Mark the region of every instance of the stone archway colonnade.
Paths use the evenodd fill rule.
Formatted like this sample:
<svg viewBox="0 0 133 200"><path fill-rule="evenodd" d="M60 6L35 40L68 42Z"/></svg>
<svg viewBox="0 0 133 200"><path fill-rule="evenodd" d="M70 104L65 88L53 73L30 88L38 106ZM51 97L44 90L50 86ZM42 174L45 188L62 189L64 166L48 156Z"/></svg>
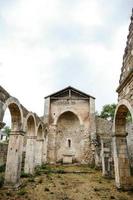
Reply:
<svg viewBox="0 0 133 200"><path fill-rule="evenodd" d="M47 135L46 135L44 123L42 121L35 113L30 112L22 105L20 103L17 99L13 97L6 91L0 86L0 129L4 128L5 123L3 121L4 115L7 108L9 109L11 116L11 130L9 142L8 147L7 159L5 177L5 184L10 185L8 184L17 186L19 184L21 172L22 159L22 155L24 146L24 137L26 137L26 145L25 150L26 154L25 159L25 164L24 169L25 173L33 173L36 165L41 165L41 164L46 162L46 151L47 153L46 146L46 139Z"/></svg>

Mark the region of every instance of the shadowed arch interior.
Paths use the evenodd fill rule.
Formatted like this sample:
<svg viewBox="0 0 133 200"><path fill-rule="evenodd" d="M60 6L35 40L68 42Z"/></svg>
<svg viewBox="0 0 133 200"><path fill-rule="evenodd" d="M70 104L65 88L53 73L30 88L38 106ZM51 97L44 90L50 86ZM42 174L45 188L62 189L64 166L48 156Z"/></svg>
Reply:
<svg viewBox="0 0 133 200"><path fill-rule="evenodd" d="M74 130L76 126L79 126L80 122L78 117L72 112L70 111L66 111L68 112L64 112L63 115L62 113L58 119L57 124L58 128L60 128L60 126L65 129L71 129L71 131L74 126Z"/></svg>
<svg viewBox="0 0 133 200"><path fill-rule="evenodd" d="M80 144L82 139L82 136L80 130L80 122L78 116L76 116L73 112L69 111L67 111L60 115L60 116L57 122L57 127L56 144L56 150L57 162L61 162L65 154L66 155L71 155L73 154L74 159L78 161L79 159L80 161L81 151L82 151L81 148Z"/></svg>
<svg viewBox="0 0 133 200"><path fill-rule="evenodd" d="M18 105L14 104L16 103L12 103L8 106L11 116L11 128L13 131L18 130L20 130L22 125L21 113L19 108Z"/></svg>
<svg viewBox="0 0 133 200"><path fill-rule="evenodd" d="M117 111L115 119L115 134L118 135L126 135L126 127L127 119L128 115L132 115L130 114L130 110L124 105L120 105Z"/></svg>
<svg viewBox="0 0 133 200"><path fill-rule="evenodd" d="M37 139L43 139L43 129L41 123L38 128L37 135Z"/></svg>
<svg viewBox="0 0 133 200"><path fill-rule="evenodd" d="M32 115L28 117L27 122L27 135L30 136L35 136L35 122L33 116Z"/></svg>

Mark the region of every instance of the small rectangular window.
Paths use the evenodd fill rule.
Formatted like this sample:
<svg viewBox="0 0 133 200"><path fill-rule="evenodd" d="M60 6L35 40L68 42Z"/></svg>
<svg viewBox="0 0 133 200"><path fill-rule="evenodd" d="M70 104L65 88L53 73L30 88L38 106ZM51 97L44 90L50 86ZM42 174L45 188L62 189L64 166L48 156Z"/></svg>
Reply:
<svg viewBox="0 0 133 200"><path fill-rule="evenodd" d="M71 141L72 140L68 139L68 146L70 149L71 145Z"/></svg>

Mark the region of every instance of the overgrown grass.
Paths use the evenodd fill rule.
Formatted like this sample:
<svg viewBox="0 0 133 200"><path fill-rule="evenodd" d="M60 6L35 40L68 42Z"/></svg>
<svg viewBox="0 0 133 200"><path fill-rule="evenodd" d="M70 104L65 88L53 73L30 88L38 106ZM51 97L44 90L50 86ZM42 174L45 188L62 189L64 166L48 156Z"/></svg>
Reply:
<svg viewBox="0 0 133 200"><path fill-rule="evenodd" d="M27 192L25 188L20 189L17 193L18 195L22 196L26 194Z"/></svg>
<svg viewBox="0 0 133 200"><path fill-rule="evenodd" d="M35 175L38 175L36 176L43 174L48 174L53 173L64 174L65 173L64 169L60 168L57 169L57 167L48 165L44 165L44 164L41 166L36 166L35 171Z"/></svg>
<svg viewBox="0 0 133 200"><path fill-rule="evenodd" d="M32 174L26 173L22 171L21 174L21 178L28 178L32 177Z"/></svg>

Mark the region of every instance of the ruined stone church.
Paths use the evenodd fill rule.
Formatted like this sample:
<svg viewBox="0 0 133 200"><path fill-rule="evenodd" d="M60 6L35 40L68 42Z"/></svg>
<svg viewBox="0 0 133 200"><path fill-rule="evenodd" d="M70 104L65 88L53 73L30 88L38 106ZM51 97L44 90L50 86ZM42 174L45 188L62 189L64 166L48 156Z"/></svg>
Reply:
<svg viewBox="0 0 133 200"><path fill-rule="evenodd" d="M49 96L45 98L44 120L46 124L48 124L49 135L48 138L48 162L53 163L57 163L61 162L66 163L74 163L72 162L85 163L92 162L93 156L91 140L92 135L96 134L95 115L95 98L76 89L72 87L68 87L64 89Z"/></svg>
<svg viewBox="0 0 133 200"><path fill-rule="evenodd" d="M133 157L132 151L133 131L133 122L127 129L127 116L129 112L133 120L133 11L129 28L129 34L127 38L127 43L123 58L123 62L120 79L119 87L117 88L118 96L118 104L116 110L113 124L108 121L95 116L95 98L92 96L70 86L46 97L45 96L44 117L39 117L36 113L30 112L14 97L13 97L0 85L0 130L6 125L3 120L6 109L9 108L11 115L11 119L12 125L8 148L6 164L5 181L5 185L19 185L20 180L20 176L22 169L27 173L33 174L36 166L44 163L57 164L70 164L75 163L93 165L102 169L103 176L113 176L115 175L116 187L126 190L133 188L133 177L131 173L131 165Z"/></svg>

